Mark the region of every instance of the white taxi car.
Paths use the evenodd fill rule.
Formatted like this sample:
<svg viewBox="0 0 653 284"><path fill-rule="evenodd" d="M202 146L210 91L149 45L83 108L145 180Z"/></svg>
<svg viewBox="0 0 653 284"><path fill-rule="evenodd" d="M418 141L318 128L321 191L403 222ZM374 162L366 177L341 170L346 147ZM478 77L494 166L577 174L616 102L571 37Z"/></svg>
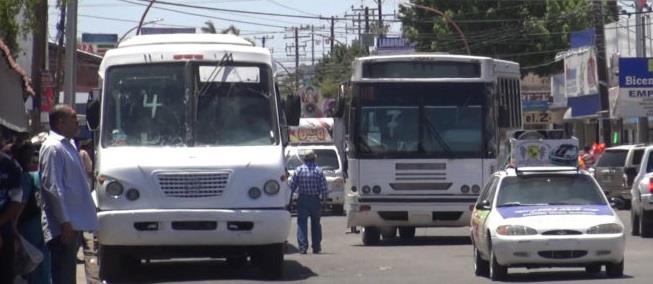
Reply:
<svg viewBox="0 0 653 284"><path fill-rule="evenodd" d="M492 280L499 280L505 278L509 267L584 267L588 273L599 273L605 264L608 277L619 277L623 276L625 237L623 224L595 180L589 173L570 167L532 167L530 168L508 169L495 173L482 191L475 206L471 222L471 237L474 247L475 269L476 275L489 275Z"/></svg>

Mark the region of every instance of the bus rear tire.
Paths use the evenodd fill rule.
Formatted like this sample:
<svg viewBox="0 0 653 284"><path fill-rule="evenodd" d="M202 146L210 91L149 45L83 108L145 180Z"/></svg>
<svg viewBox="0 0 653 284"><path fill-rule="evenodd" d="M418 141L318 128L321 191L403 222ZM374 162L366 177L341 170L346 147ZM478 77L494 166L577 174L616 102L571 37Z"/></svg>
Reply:
<svg viewBox="0 0 653 284"><path fill-rule="evenodd" d="M368 226L363 228L362 241L364 245L375 245L379 243L380 237L380 232L379 228L370 226Z"/></svg>
<svg viewBox="0 0 653 284"><path fill-rule="evenodd" d="M399 235L401 240L409 240L414 239L415 235L416 229L415 227L399 227Z"/></svg>

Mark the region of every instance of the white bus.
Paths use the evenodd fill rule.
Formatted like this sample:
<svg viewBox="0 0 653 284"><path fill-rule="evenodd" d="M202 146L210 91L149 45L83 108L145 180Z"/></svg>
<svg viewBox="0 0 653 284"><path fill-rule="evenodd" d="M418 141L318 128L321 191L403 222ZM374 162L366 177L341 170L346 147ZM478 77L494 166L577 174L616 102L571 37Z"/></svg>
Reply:
<svg viewBox="0 0 653 284"><path fill-rule="evenodd" d="M468 226L472 207L485 181L507 157L501 154L508 130L521 128L520 72L518 63L483 57L436 54L415 54L411 55L373 56L354 60L351 81L343 88L348 90L346 109L342 112L347 120L347 155L346 208L349 227L364 226L362 237L364 245L377 243L380 238L395 238L398 230L400 239L414 238L416 227Z"/></svg>
<svg viewBox="0 0 653 284"><path fill-rule="evenodd" d="M228 265L241 266L251 259L267 278L279 278L283 272L284 244L289 233L290 215L286 208L289 196L285 173L284 148L288 141L287 122L297 125L299 118L299 101L296 97L282 103L274 84L271 56L267 49L256 47L244 39L231 35L198 34L138 35L106 53L100 67L103 89L97 113L92 111L88 118L92 128L97 128L96 174L95 193L100 227L98 233L100 277L107 280L121 279L144 259L203 257L225 258Z"/></svg>

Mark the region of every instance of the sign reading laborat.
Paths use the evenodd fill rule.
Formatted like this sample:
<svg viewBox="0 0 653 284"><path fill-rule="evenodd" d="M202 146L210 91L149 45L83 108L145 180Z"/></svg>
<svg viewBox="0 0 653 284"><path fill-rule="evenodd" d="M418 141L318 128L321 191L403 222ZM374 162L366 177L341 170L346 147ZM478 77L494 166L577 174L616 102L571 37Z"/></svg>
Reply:
<svg viewBox="0 0 653 284"><path fill-rule="evenodd" d="M653 58L619 58L619 95L614 104L610 106L613 111L615 117L634 117L653 116Z"/></svg>

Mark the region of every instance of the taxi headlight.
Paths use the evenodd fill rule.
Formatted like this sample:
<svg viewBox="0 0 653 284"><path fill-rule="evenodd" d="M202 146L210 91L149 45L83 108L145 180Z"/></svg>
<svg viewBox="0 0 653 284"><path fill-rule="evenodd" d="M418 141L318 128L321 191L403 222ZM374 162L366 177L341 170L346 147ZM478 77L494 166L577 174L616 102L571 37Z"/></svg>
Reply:
<svg viewBox="0 0 653 284"><path fill-rule="evenodd" d="M248 190L248 194L250 198L254 199L258 199L261 195L262 193L260 189L256 187L252 187Z"/></svg>
<svg viewBox="0 0 653 284"><path fill-rule="evenodd" d="M268 180L264 185L263 190L264 190L266 194L271 195L277 194L280 190L280 186L279 183L274 180Z"/></svg>
<svg viewBox="0 0 653 284"><path fill-rule="evenodd" d="M496 232L496 233L500 235L513 236L534 235L538 232L534 229L526 226L518 225L504 225L497 227Z"/></svg>
<svg viewBox="0 0 653 284"><path fill-rule="evenodd" d="M616 223L606 223L608 224L603 224L594 226L589 228L586 232L588 234L615 234L622 233L624 228L620 225Z"/></svg>
<svg viewBox="0 0 653 284"><path fill-rule="evenodd" d="M117 181L113 180L108 183L105 188L105 191L108 196L115 198L123 194L124 190L124 189L121 183Z"/></svg>

